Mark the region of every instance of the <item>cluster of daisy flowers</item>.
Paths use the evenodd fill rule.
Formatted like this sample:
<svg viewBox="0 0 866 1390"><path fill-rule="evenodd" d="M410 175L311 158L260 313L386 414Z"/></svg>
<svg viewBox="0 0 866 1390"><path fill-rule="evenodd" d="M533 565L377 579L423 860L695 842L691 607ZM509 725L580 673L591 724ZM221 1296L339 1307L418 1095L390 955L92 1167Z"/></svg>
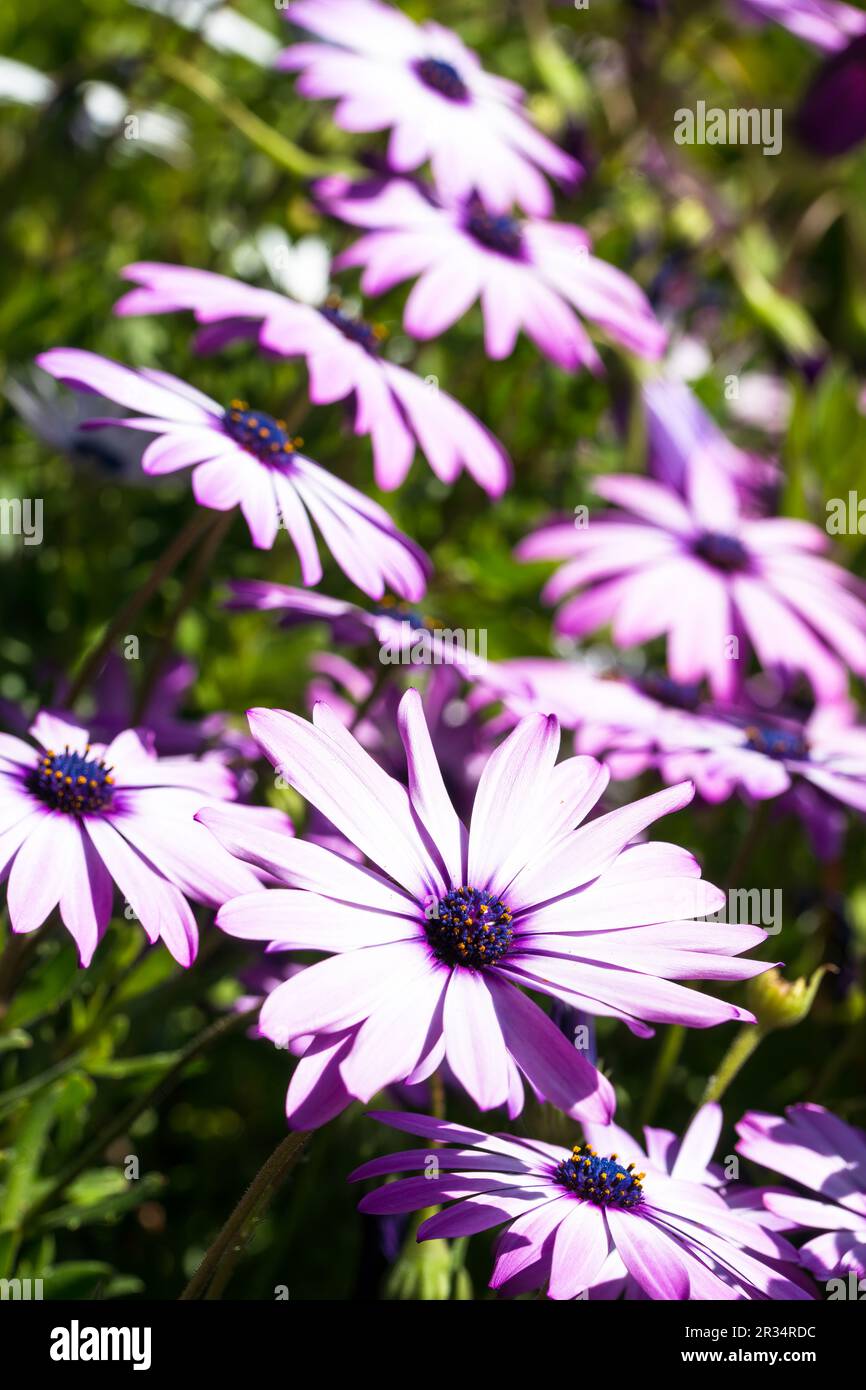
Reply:
<svg viewBox="0 0 866 1390"><path fill-rule="evenodd" d="M687 388L659 368L667 337L643 291L626 273L595 255L583 228L554 218L554 188L577 186L583 170L528 119L518 87L488 72L454 33L372 0L294 0L285 17L304 34L275 60L305 98L335 101L334 120L349 133L388 132L384 168L368 181L319 180L313 194L327 215L362 233L335 261L371 300L409 281L402 328L419 342L438 338L479 304L486 355L507 359L523 333L560 370L602 373L610 349L642 358L650 475L604 476L594 486L604 505L584 529L556 518L519 542L518 561L561 563L542 590L560 637L578 640L605 628L623 651L666 639L666 672L557 657L493 662L451 647L422 607L433 566L382 505L314 459L272 401L214 398L167 370L126 366L79 347L47 348L38 365L95 405L83 428L143 432L142 472L158 477L189 469L195 503L218 513L240 509L256 550L271 550L284 528L296 553L301 584L233 581L227 607L275 613L281 624L324 623L334 644L360 648L358 664L329 649L311 664L310 713L253 708L247 738L218 723L187 734L174 716L179 668L136 728L128 691L96 714L93 736L65 711L43 711L28 730L0 736L0 866L13 933L36 931L56 908L87 967L118 901L185 967L194 963L200 925L192 904L215 912L216 928L282 958L264 977L259 1034L295 1057L285 1103L289 1126L311 1130L388 1089L425 1086L436 1073L480 1111L521 1118L528 1101L553 1105L576 1127L572 1147L409 1112L377 1112L377 1118L427 1145L373 1159L352 1175L356 1181L412 1173L365 1193L360 1210L381 1215L439 1208L418 1229L419 1240L497 1231L491 1285L506 1297L544 1289L552 1299L814 1299L817 1281L866 1269L866 1136L814 1104L794 1106L785 1118L749 1112L739 1124L741 1156L826 1198L731 1180L714 1161L723 1120L718 1105L702 1106L682 1136L649 1128L641 1142L617 1125L613 1078L555 1019L612 1019L643 1039L665 1023L703 1029L756 1019L717 990L764 974L775 962L748 954L766 941L761 927L716 921L727 900L686 849L648 833L694 800L777 800L802 815L820 852L835 852L832 812L866 811L866 733L848 696L849 673L866 676L866 590L828 556L828 536L806 522L773 514L779 466L734 447ZM375 483L387 493L402 487L418 454L446 486L465 471L493 505L515 479L506 448L458 398L391 357L383 330L337 291L316 305L198 268L143 261L126 267L117 316L191 313L201 356L246 340L265 357L301 360L311 408L345 403L355 436L370 438ZM282 812L246 804L250 784L231 761L267 761L307 806L303 836ZM829 48L812 6L752 5ZM370 668L376 644L423 668L407 691ZM324 595L321 545L365 602ZM609 783L648 774L663 785L648 795L608 799ZM756 681L762 671L782 693L768 701ZM812 693L807 712L797 703L798 682ZM797 1249L790 1236L823 1231ZM563 728L575 751L559 758Z"/></svg>

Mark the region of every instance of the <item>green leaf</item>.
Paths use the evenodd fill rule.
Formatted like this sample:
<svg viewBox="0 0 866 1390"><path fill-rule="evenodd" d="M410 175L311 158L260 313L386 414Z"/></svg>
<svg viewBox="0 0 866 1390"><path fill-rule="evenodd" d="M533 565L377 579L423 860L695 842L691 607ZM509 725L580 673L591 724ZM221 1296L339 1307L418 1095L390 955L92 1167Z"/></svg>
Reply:
<svg viewBox="0 0 866 1390"><path fill-rule="evenodd" d="M77 980L81 978L78 971L77 954L73 946L64 943L50 960L38 960L27 976L25 984L19 988L5 1016L3 1029L12 1030L28 1024L59 1008L72 991Z"/></svg>

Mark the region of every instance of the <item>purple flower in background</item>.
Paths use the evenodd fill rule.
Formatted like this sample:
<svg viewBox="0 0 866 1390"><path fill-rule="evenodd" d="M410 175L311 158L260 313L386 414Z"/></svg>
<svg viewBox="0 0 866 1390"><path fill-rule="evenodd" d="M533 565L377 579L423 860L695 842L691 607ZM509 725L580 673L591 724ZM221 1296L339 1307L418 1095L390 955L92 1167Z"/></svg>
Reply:
<svg viewBox="0 0 866 1390"><path fill-rule="evenodd" d="M804 145L816 155L827 158L845 153L866 138L866 12L836 0L740 0L746 13L763 19L774 20L794 34L829 55L814 78L801 103L796 120L797 134Z"/></svg>
<svg viewBox="0 0 866 1390"><path fill-rule="evenodd" d="M234 778L218 762L159 757L130 729L107 745L91 744L85 729L43 712L29 730L39 747L0 733L0 879L8 876L7 905L13 933L27 933L39 927L55 907L76 942L82 967L88 965L111 916L115 883L153 944L161 938L178 963L189 967L197 952L197 925L187 897L215 908L229 897L258 888L260 875L222 850L193 818L204 805L224 803L235 795ZM252 827L280 825L286 832L290 823L278 812L235 806L238 820Z"/></svg>
<svg viewBox="0 0 866 1390"><path fill-rule="evenodd" d="M846 702L820 706L807 718L797 717L782 705L771 710L750 702L718 706L703 698L700 684L681 685L655 674L600 673L585 661L533 658L491 664L468 699L474 711L496 697L504 707L493 723L496 729L508 728L532 710L551 712L574 733L574 751L600 758L616 780L635 778L652 767L670 784L693 780L699 797L715 805L739 792L756 800L779 798L779 808L802 819L818 858L827 861L838 856L845 830L844 806L866 813L866 729L854 722L854 709Z"/></svg>
<svg viewBox="0 0 866 1390"><path fill-rule="evenodd" d="M866 1275L866 1134L817 1104L799 1104L787 1108L786 1118L759 1112L748 1112L736 1127L740 1137L737 1148L747 1159L797 1181L826 1200L819 1201L785 1193L767 1193L763 1199L769 1211L797 1226L825 1233L805 1243L799 1253L800 1261L816 1278L825 1279L853 1272L859 1278Z"/></svg>
<svg viewBox="0 0 866 1390"><path fill-rule="evenodd" d="M406 599L419 599L425 592L427 561L420 549L397 529L384 509L301 454L282 422L237 400L225 408L168 373L146 369L135 371L85 350L58 348L39 355L38 363L47 372L77 389L97 392L141 414L110 422L157 435L142 455L144 471L162 475L192 466L192 489L198 504L223 512L240 505L256 547L272 548L282 519L298 553L304 584L317 584L322 571L310 517L314 520L337 563L351 581L373 598L381 598L387 586Z"/></svg>
<svg viewBox="0 0 866 1390"><path fill-rule="evenodd" d="M731 481L745 510L753 512L765 511L764 500L776 490L781 474L777 464L738 448L730 441L685 382L672 378L659 378L645 382L642 390L647 423L650 471L658 481L671 487L684 496L688 495L693 474L721 472Z"/></svg>
<svg viewBox="0 0 866 1390"><path fill-rule="evenodd" d="M750 647L765 668L807 676L820 700L840 700L847 691L847 667L866 675L866 610L862 583L821 555L829 546L827 535L805 521L786 518L746 519L741 513L732 484L719 473L691 477L687 499L653 480L632 476L611 476L596 480L595 491L622 510L609 512L582 528L566 522L546 526L522 541L517 553L521 560L566 560L545 587L544 596L554 603L576 588L582 590L559 610L555 626L564 634L578 636L610 624L615 644L625 649L667 633L667 666L674 681L689 684L706 676L717 700L733 700L744 681Z"/></svg>
<svg viewBox="0 0 866 1390"><path fill-rule="evenodd" d="M376 1214L414 1211L445 1202L452 1204L420 1223L418 1240L465 1236L504 1225L496 1244L491 1286L508 1296L546 1287L552 1300L575 1299L592 1287L624 1284L632 1281L645 1296L657 1300L808 1299L811 1295L776 1267L781 1251L793 1262L797 1252L757 1222L731 1210L721 1196L692 1177L670 1176L659 1168L640 1170L643 1154L626 1133L615 1128L617 1149L597 1151L594 1142L569 1148L508 1134L491 1134L421 1115L382 1111L374 1117L398 1129L428 1139L426 1147L373 1159L351 1174L353 1181L417 1169L422 1175L393 1181L362 1198L360 1210Z"/></svg>
<svg viewBox="0 0 866 1390"><path fill-rule="evenodd" d="M300 0L286 8L286 19L325 41L296 44L277 57L277 67L301 73L296 88L306 98L337 99L334 119L345 131L368 132L389 129L388 161L392 170L412 171L429 161L437 186L448 195L463 197L477 190L493 212L506 212L515 202L531 214L548 215L553 204L545 174L571 186L582 175L581 165L554 145L531 124L523 110L520 86L484 71L477 57L454 32L431 21L418 25L398 9L368 0Z"/></svg>
<svg viewBox="0 0 866 1390"><path fill-rule="evenodd" d="M217 274L157 263L138 263L125 268L122 275L140 286L119 300L115 312L125 315L192 309L199 324L207 325L198 340L201 349L210 350L240 337L253 337L266 350L286 357L303 356L308 367L310 400L320 405L351 397L354 404L354 433L371 435L377 485L391 491L404 481L418 447L438 478L450 484L465 467L490 496L499 496L508 484L511 466L503 448L477 418L444 391L381 355L381 332L361 318L347 315L336 301L317 308L271 290L256 288Z"/></svg>
<svg viewBox="0 0 866 1390"><path fill-rule="evenodd" d="M806 148L819 157L830 158L847 153L866 138L866 33L862 33L847 48L829 57L819 70L802 100L796 119L797 135Z"/></svg>
<svg viewBox="0 0 866 1390"><path fill-rule="evenodd" d="M619 344L642 357L656 358L664 351L665 335L641 289L626 274L591 254L588 235L577 226L492 212L474 195L459 201L437 203L408 179L373 185L354 185L336 176L320 181L316 191L329 212L352 224L371 229L336 260L337 266L362 266L361 286L365 294L378 295L407 279L419 276L406 301L403 327L413 336L427 341L445 331L480 298L483 314L487 355L496 360L510 357L521 329L555 363L567 370L601 370L600 358L578 315L589 319Z"/></svg>
<svg viewBox="0 0 866 1390"><path fill-rule="evenodd" d="M555 714L561 725L575 733L575 751L601 758L615 780L634 778L658 763L660 726L671 709L695 709L700 701L700 686L693 684L682 686L660 675L627 676L617 671L604 671L587 661L550 658L517 658L491 664L470 696L469 704L476 709L496 697L504 707L496 722L498 728L510 728L520 718L535 710Z"/></svg>
<svg viewBox="0 0 866 1390"><path fill-rule="evenodd" d="M674 715L662 723L658 731L661 770L667 781L680 781L685 775L695 781L698 794L711 803L725 800L739 788L757 801L786 794L795 781L803 780L823 794L861 812L866 812L866 727L855 725L848 705L819 706L806 721L758 711L733 711L725 718L703 715Z"/></svg>
<svg viewBox="0 0 866 1390"><path fill-rule="evenodd" d="M480 650L482 644L479 635L472 631L448 628L415 608L385 599L381 604L362 607L351 602L268 581L242 580L231 582L229 607L240 610L253 609L278 612L287 626L320 620L328 625L335 641L356 645L375 641L380 646L380 662L397 666L452 666L468 680L481 679L493 669Z"/></svg>
<svg viewBox="0 0 866 1390"><path fill-rule="evenodd" d="M778 23L803 40L827 52L836 52L846 47L851 39L866 32L866 13L840 0L739 0L740 8L749 16Z"/></svg>
<svg viewBox="0 0 866 1390"><path fill-rule="evenodd" d="M250 740L230 729L224 714L214 713L197 719L183 717L180 711L195 682L197 674L195 666L182 657L170 659L161 671L138 718L139 733L151 735L162 756L199 754L209 745L213 745L209 756L224 757L224 739L248 751ZM107 743L132 724L136 703L136 694L130 675L130 663L112 652L93 686L93 696L96 709L89 721L90 734L97 741Z"/></svg>
<svg viewBox="0 0 866 1390"><path fill-rule="evenodd" d="M320 1125L354 1096L365 1101L393 1081L421 1082L445 1059L481 1110L506 1105L513 1116L523 1108L523 1075L537 1092L571 1115L607 1120L613 1101L609 1085L523 990L539 992L586 1011L621 1018L641 1037L650 1034L647 1022L675 1021L701 1027L752 1015L675 982L682 978L745 979L768 968L768 963L734 958L765 938L761 929L685 920L717 911L725 895L702 880L693 856L670 844L631 844L650 823L692 800L690 784L658 793L581 825L607 785L607 774L593 758L572 758L555 767L560 735L556 719L530 715L491 755L480 778L468 831L458 818L445 789L417 691L409 690L400 702L399 725L408 764L408 790L382 770L326 706L317 705L312 724L286 711L252 710L250 728L283 776L377 867L365 869L320 847L265 832L250 835L229 811L203 811L202 818L228 850L280 877L289 887L237 898L223 907L217 923L230 934L296 950L321 950L332 954L271 994L261 1014L261 1031L279 1045L305 1051L288 1090L288 1118L296 1128Z"/></svg>

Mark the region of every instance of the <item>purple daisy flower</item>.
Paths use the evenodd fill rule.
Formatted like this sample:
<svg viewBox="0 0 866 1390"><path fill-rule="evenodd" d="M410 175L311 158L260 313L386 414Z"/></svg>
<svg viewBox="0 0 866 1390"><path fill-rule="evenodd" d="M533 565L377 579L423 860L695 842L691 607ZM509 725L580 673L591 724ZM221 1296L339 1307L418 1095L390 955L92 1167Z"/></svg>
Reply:
<svg viewBox="0 0 866 1390"><path fill-rule="evenodd" d="M423 1174L389 1183L361 1199L359 1210L376 1214L421 1210L435 1204L451 1203L419 1225L418 1240L465 1236L505 1225L496 1243L491 1287L510 1295L547 1287L550 1299L575 1299L596 1285L632 1281L644 1295L654 1300L809 1299L811 1295L777 1268L780 1250L794 1262L797 1252L776 1234L731 1209L711 1187L655 1167L638 1171L644 1159L639 1146L616 1127L616 1150L598 1152L593 1142L568 1148L529 1138L484 1132L421 1115L379 1111L374 1118L429 1141L426 1147L373 1159L351 1174L352 1181L416 1169Z"/></svg>
<svg viewBox="0 0 866 1390"><path fill-rule="evenodd" d="M510 480L510 463L503 448L478 419L438 386L432 387L411 371L387 360L381 353L381 329L343 311L338 301L330 300L320 308L298 302L275 291L256 288L213 273L156 263L138 263L124 268L123 276L141 286L122 297L114 311L122 315L192 310L198 323L208 325L198 339L199 348L209 351L239 337L254 337L265 350L286 357L304 356L308 370L310 400L321 405L350 397L354 402L354 432L371 436L377 485L391 491L404 481L418 447L442 482L452 483L464 466L490 496L498 497Z"/></svg>
<svg viewBox="0 0 866 1390"><path fill-rule="evenodd" d="M385 510L296 450L297 442L289 438L284 423L237 400L225 408L191 386L167 373L145 369L136 371L84 350L57 348L41 354L37 362L46 371L78 390L95 391L140 414L109 422L157 435L142 455L143 469L150 474L164 474L192 466L192 487L197 503L222 512L240 506L256 547L272 548L282 520L298 553L304 584L317 584L323 573L310 518L315 522L338 565L352 582L373 598L381 598L387 585L402 597L416 601L425 592L428 563L422 551L396 528ZM91 428L102 426L99 419L90 421Z"/></svg>
<svg viewBox="0 0 866 1390"><path fill-rule="evenodd" d="M372 229L337 258L336 266L362 266L361 287L365 294L377 295L410 278L420 276L407 297L403 327L413 336L426 341L444 332L479 299L483 310L486 354L495 360L510 357L521 329L555 363L567 370L601 370L600 358L578 315L588 318L619 344L642 357L657 358L664 350L666 336L642 290L625 273L591 254L589 236L577 226L490 211L475 194L459 201L437 202L409 180L354 186L338 175L318 182L317 192L329 212L354 225Z"/></svg>
<svg viewBox="0 0 866 1390"><path fill-rule="evenodd" d="M741 1154L758 1164L799 1182L826 1200L819 1201L785 1193L767 1193L763 1201L769 1211L795 1225L825 1233L807 1242L798 1253L802 1264L820 1280L854 1271L858 1278L866 1276L866 1134L817 1104L805 1103L787 1108L786 1118L759 1112L748 1112L736 1127L740 1138L736 1148Z"/></svg>
<svg viewBox="0 0 866 1390"><path fill-rule="evenodd" d="M585 1138L601 1153L627 1153L638 1167L668 1175L676 1180L711 1188L721 1194L727 1207L746 1220L760 1224L767 1232L788 1230L792 1223L768 1211L763 1202L769 1189L752 1187L740 1181L728 1182L723 1169L713 1161L723 1122L721 1107L712 1101L697 1109L681 1137L669 1130L645 1126L643 1146L614 1122L608 1125L583 1124ZM640 1288L617 1254L611 1253L598 1281L589 1291L590 1299L611 1299L623 1294L628 1298L640 1297ZM814 1291L792 1262L798 1259L797 1253L787 1241L770 1237L761 1252L770 1264L770 1246L775 1245L775 1267L785 1278L797 1281L811 1295ZM720 1296L731 1298L730 1291Z"/></svg>
<svg viewBox="0 0 866 1390"><path fill-rule="evenodd" d="M686 920L718 911L725 895L703 880L693 856L671 844L631 844L654 820L689 803L694 791L689 783L656 794L581 825L604 791L608 775L594 759L577 757L555 766L560 731L553 717L529 716L490 756L481 775L468 830L455 814L435 755L417 690L408 690L399 705L399 725L408 763L408 790L382 770L326 705L316 706L312 724L287 711L251 710L250 729L281 774L377 867L363 868L321 848L272 834L251 834L228 810L204 811L201 818L227 849L279 876L288 888L236 898L222 908L217 923L230 934L296 950L313 949L332 954L271 994L261 1014L261 1030L277 1044L305 1051L289 1085L288 1118L296 1128L321 1124L354 1096L366 1101L390 1081L422 1081L445 1059L481 1110L506 1105L513 1116L523 1109L523 1075L534 1090L571 1115L607 1120L613 1104L610 1086L523 990L542 993L589 1012L618 1017L641 1037L652 1033L647 1023L675 1021L701 1027L753 1015L675 982L683 978L744 979L768 969L769 963L735 958L766 937L760 929Z"/></svg>
<svg viewBox="0 0 866 1390"><path fill-rule="evenodd" d="M337 99L334 120L351 133L390 130L388 165L399 172L413 171L429 161L437 187L457 198L478 190L493 211L504 212L515 203L534 215L548 215L553 203L545 174L572 186L583 172L580 164L553 144L529 122L522 107L524 93L517 84L486 72L475 55L454 32L430 21L419 26L399 10L370 0L301 0L286 7L286 19L324 40L290 46L275 61L280 69L301 72L296 88L305 98Z"/></svg>
<svg viewBox="0 0 866 1390"><path fill-rule="evenodd" d="M862 584L821 554L830 546L827 535L805 521L779 517L749 520L743 517L732 485L719 474L705 473L698 480L693 474L686 499L654 480L626 475L597 479L594 490L618 507L580 529L570 522L545 526L523 541L516 552L521 560L566 560L544 589L546 599L555 602L577 587L583 591L559 609L555 626L564 634L579 636L610 623L615 644L628 648L667 633L667 670L676 682L688 684L707 676L716 699L731 701L742 686L750 648L764 667L808 677L819 699L830 701L843 697L847 689L847 667L866 675L866 611Z"/></svg>
<svg viewBox="0 0 866 1390"><path fill-rule="evenodd" d="M55 907L76 942L82 967L88 965L111 916L115 883L153 944L161 938L178 963L189 967L197 952L197 925L187 898L215 907L230 897L257 889L261 875L223 851L193 818L206 804L223 804L235 796L235 779L220 763L179 757L158 758L133 730L126 730L106 745L90 743L86 729L43 711L29 730L39 748L11 735L0 733L0 881L8 876L7 905L13 933L37 930ZM290 822L280 812L235 806L235 815L250 828L269 826L290 833Z"/></svg>

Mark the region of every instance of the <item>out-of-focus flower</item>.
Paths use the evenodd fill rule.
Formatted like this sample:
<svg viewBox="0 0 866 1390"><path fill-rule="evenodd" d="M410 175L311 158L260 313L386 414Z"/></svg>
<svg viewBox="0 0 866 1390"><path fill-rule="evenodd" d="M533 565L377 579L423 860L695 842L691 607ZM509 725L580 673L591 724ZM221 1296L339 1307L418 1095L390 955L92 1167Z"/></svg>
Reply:
<svg viewBox="0 0 866 1390"><path fill-rule="evenodd" d="M831 53L845 48L851 39L866 32L866 12L838 0L738 0L741 11L754 18L776 22L800 38L818 48Z"/></svg>
<svg viewBox="0 0 866 1390"><path fill-rule="evenodd" d="M286 8L285 17L324 42L305 42L286 49L276 61L281 69L300 72L297 88L304 97L338 99L334 119L343 129L358 133L391 129L387 158L394 171L409 172L429 161L436 185L447 195L461 198L477 191L492 212L505 213L515 203L534 215L548 215L553 204L545 174L572 185L582 173L580 164L554 145L529 122L522 108L523 93L516 84L485 72L476 56L454 32L430 21L419 26L398 9L370 0L299 0Z"/></svg>
<svg viewBox="0 0 866 1390"><path fill-rule="evenodd" d="M56 84L52 78L33 67L0 54L0 103L7 103L38 106L46 105L56 93Z"/></svg>
<svg viewBox="0 0 866 1390"><path fill-rule="evenodd" d="M504 709L495 721L498 727L511 727L520 718L533 711L554 714L562 726L574 732L576 751L600 758L616 780L633 778L659 763L661 725L671 710L696 709L702 697L699 684L680 685L654 673L630 676L615 670L601 671L587 659L517 658L491 664L468 698L473 709L494 698L500 701Z"/></svg>
<svg viewBox="0 0 866 1390"><path fill-rule="evenodd" d="M802 1264L816 1277L823 1280L853 1272L859 1278L866 1275L866 1134L817 1104L800 1104L787 1108L786 1118L753 1111L746 1114L737 1126L739 1152L762 1167L778 1172L812 1190L825 1200L808 1199L785 1193L767 1193L764 1198L766 1208L796 1226L825 1233L805 1243L799 1253Z"/></svg>
<svg viewBox="0 0 866 1390"><path fill-rule="evenodd" d="M274 35L220 0L132 0L133 4L172 20L186 30L200 33L203 39L216 51L236 54L262 66L270 66L279 51L280 45Z"/></svg>
<svg viewBox="0 0 866 1390"><path fill-rule="evenodd" d="M866 12L837 0L739 0L747 15L775 21L802 39L829 55L814 78L801 103L796 120L797 135L805 146L820 157L831 157L845 153L866 138Z"/></svg>
<svg viewBox="0 0 866 1390"><path fill-rule="evenodd" d="M443 1202L451 1205L420 1223L419 1240L467 1235L505 1225L496 1242L492 1286L507 1296L546 1287L552 1300L575 1299L596 1285L615 1287L606 1295L613 1298L629 1282L654 1300L809 1299L812 1295L778 1268L780 1253L793 1264L797 1252L779 1236L727 1206L723 1197L698 1181L666 1173L661 1166L638 1171L644 1155L625 1132L617 1129L615 1152L598 1152L592 1142L569 1149L531 1138L488 1133L421 1115L381 1112L374 1118L429 1141L425 1147L373 1159L350 1175L354 1181L418 1169L421 1175L393 1181L362 1198L360 1210L378 1214L417 1210Z"/></svg>
<svg viewBox="0 0 866 1390"><path fill-rule="evenodd" d="M731 442L685 383L671 378L661 377L644 383L643 396L647 422L650 472L660 481L687 496L693 484L700 489L703 474L721 472L731 480L745 509L752 511L765 510L761 503L777 488L781 475L777 464L739 448Z"/></svg>
<svg viewBox="0 0 866 1390"><path fill-rule="evenodd" d="M219 762L160 757L129 728L106 745L90 743L86 729L43 712L29 730L38 747L9 734L0 734L0 876L8 878L7 905L13 933L27 933L39 927L55 906L77 945L81 966L88 966L111 915L115 883L152 944L161 939L178 962L188 967L196 956L198 938L196 921L187 898L215 907L230 897L257 889L260 875L222 850L193 818L202 806L223 804L235 796L235 779ZM289 823L279 812L235 806L237 819L251 827L287 828Z"/></svg>
<svg viewBox="0 0 866 1390"><path fill-rule="evenodd" d="M308 369L310 398L319 405L351 397L355 407L355 433L371 435L377 483L392 490L404 481L418 447L440 480L451 483L464 466L490 495L499 496L508 484L510 469L506 452L479 420L437 385L386 359L381 352L381 332L361 318L348 315L335 300L318 309L269 290L258 289L216 274L169 265L142 263L128 266L122 274L140 286L123 297L115 308L119 314L158 313L190 308L200 324L209 325L199 341L206 348L218 347L238 337L253 337L266 350L286 357L303 356Z"/></svg>
<svg viewBox="0 0 866 1390"><path fill-rule="evenodd" d="M790 419L793 394L789 383L780 377L767 372L752 371L739 374L737 393L728 403L731 414L737 422L775 436L782 435L787 428Z"/></svg>
<svg viewBox="0 0 866 1390"><path fill-rule="evenodd" d="M242 240L233 247L231 253L232 268L247 279L254 278L264 272L276 288L291 298L304 304L321 306L328 296L330 286L331 256L328 244L318 235L305 235L292 242L283 226L265 225L250 238Z"/></svg>
<svg viewBox="0 0 866 1390"><path fill-rule="evenodd" d="M212 714L200 719L182 717L180 709L196 678L196 668L191 662L179 657L169 660L159 674L137 720L140 736L151 735L163 756L201 754L208 746L212 747L212 756L225 757L224 740L228 740L232 747L256 755L256 746L248 736L239 736L229 729L225 715ZM108 743L125 729L131 727L136 706L136 692L130 677L130 664L117 654L112 654L93 684L94 713L89 722L91 736L100 742Z"/></svg>
<svg viewBox="0 0 866 1390"><path fill-rule="evenodd" d="M675 1021L701 1027L752 1015L675 982L682 978L746 979L769 964L735 957L765 938L759 928L690 921L718 910L725 894L701 880L695 859L671 844L631 844L656 819L689 803L694 791L689 784L658 793L582 825L606 786L607 774L594 759L577 757L555 766L560 734L555 719L530 715L491 755L480 778L468 831L456 815L444 785L417 691L409 690L400 702L399 723L408 763L408 792L367 754L328 707L316 705L313 724L285 711L251 711L250 728L286 780L379 868L364 869L320 848L274 835L251 834L227 811L203 812L202 819L227 849L281 877L290 888L240 897L224 905L217 922L229 934L333 954L269 996L260 1027L274 1042L304 1053L289 1088L288 1114L297 1128L321 1124L354 1097L367 1100L390 1081L423 1081L444 1057L481 1110L507 1105L512 1116L523 1108L523 1074L536 1091L570 1114L607 1120L613 1096L607 1083L522 989L544 993L581 1009L622 1019L640 1036L649 1034L648 1022Z"/></svg>
<svg viewBox="0 0 866 1390"><path fill-rule="evenodd" d="M142 472L141 461L145 446L137 436L122 428L107 425L97 433L84 427L95 411L105 417L122 413L111 401L91 395L83 399L61 391L53 380L41 372L34 372L32 383L9 379L3 389L12 406L31 431L42 441L74 463L124 483L150 482Z"/></svg>
<svg viewBox="0 0 866 1390"><path fill-rule="evenodd" d="M830 860L838 853L845 826L844 807L866 813L866 728L855 723L855 711L848 702L819 706L807 718L741 701L736 705L716 705L704 698L699 684L681 685L652 673L629 675L618 672L599 673L585 661L533 658L491 664L468 699L471 707L479 710L485 700L499 699L505 708L494 724L501 730L532 711L552 713L574 733L575 751L600 758L616 779L631 779L654 767L669 784L692 780L701 799L717 804L739 792L755 800L780 798L780 809L797 815L803 822L819 859Z"/></svg>
<svg viewBox="0 0 866 1390"><path fill-rule="evenodd" d="M242 580L231 582L228 606L234 609L255 609L280 613L282 622L289 626L318 621L328 624L335 641L353 644L375 641L380 647L379 659L383 664L409 668L452 666L468 680L493 677L493 669L481 650L480 634L448 627L410 605L385 600L379 605L360 606L351 602L268 581Z"/></svg>
<svg viewBox="0 0 866 1390"><path fill-rule="evenodd" d="M180 168L188 164L192 153L187 139L188 125L182 114L171 108L132 109L123 90L111 83L100 81L87 81L79 88L80 106L73 119L71 129L73 137L84 146L91 146L100 141L112 141L114 152L125 157L147 154L155 155Z"/></svg>
<svg viewBox="0 0 866 1390"><path fill-rule="evenodd" d="M801 142L817 156L832 157L846 153L866 139L866 32L842 50L828 58L814 78L801 103L796 120L796 129Z"/></svg>
<svg viewBox="0 0 866 1390"><path fill-rule="evenodd" d="M362 266L361 286L365 294L377 295L410 278L418 276L405 304L404 327L410 335L426 341L444 332L480 298L488 357L499 360L510 356L522 329L543 353L565 370L601 370L600 358L578 315L588 318L618 344L643 357L658 358L667 340L642 290L625 273L591 254L589 235L574 225L491 212L474 193L460 201L436 201L410 180L354 185L338 175L319 181L317 193L329 211L350 224L371 229L336 260L337 267Z"/></svg>
<svg viewBox="0 0 866 1390"><path fill-rule="evenodd" d="M609 476L596 481L594 490L617 507L582 528L569 521L546 526L524 540L516 552L521 560L566 560L544 588L544 598L554 603L576 588L583 590L560 609L555 622L559 632L577 637L611 623L614 643L625 649L667 633L667 666L674 681L688 684L706 676L717 699L730 701L738 694L748 672L748 654L752 650L765 668L791 674L804 673L820 700L835 701L847 694L847 665L859 674L866 674L866 610L861 583L821 554L830 545L826 534L805 521L779 517L749 520L743 516L733 485L722 473L707 470L689 475L685 498L654 480L632 476Z"/></svg>
<svg viewBox="0 0 866 1390"><path fill-rule="evenodd" d="M660 763L664 777L675 782L687 776L694 780L699 794L710 803L726 800L739 787L757 801L787 793L793 782L801 778L826 795L861 812L866 812L866 728L854 724L852 712L847 705L818 706L807 720L782 718L757 711L734 712L729 718L712 718L706 713L670 716L659 730L658 745L662 751Z"/></svg>
<svg viewBox="0 0 866 1390"><path fill-rule="evenodd" d="M387 585L403 598L418 600L425 591L428 562L422 551L396 528L385 510L302 454L282 422L237 400L225 408L191 386L167 373L145 369L135 371L85 350L58 348L41 354L37 363L52 375L79 390L98 392L130 409L146 412L120 421L124 427L158 435L143 453L142 466L147 473L162 474L193 467L192 486L197 503L223 512L240 505L256 547L272 548L282 520L298 553L304 584L317 584L322 571L310 517L315 521L336 562L356 585L373 598L381 598ZM89 426L99 428L105 422L93 418Z"/></svg>

